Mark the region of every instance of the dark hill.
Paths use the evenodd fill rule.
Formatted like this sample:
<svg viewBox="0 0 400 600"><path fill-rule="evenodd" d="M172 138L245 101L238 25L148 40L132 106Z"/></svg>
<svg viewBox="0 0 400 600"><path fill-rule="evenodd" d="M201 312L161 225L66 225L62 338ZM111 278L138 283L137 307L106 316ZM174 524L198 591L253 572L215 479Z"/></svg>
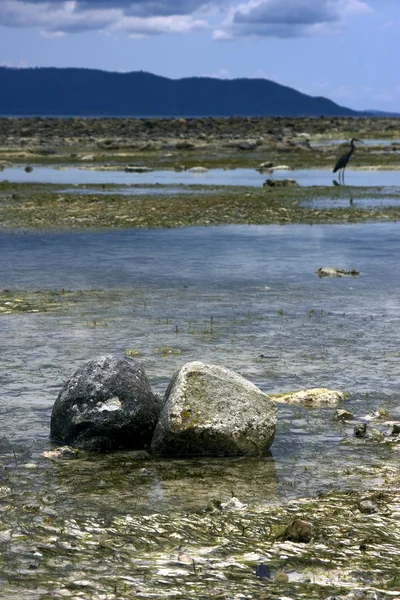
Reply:
<svg viewBox="0 0 400 600"><path fill-rule="evenodd" d="M174 80L144 72L119 73L88 69L70 68L36 68L20 69L0 67L0 115L73 116L202 116L355 116L362 114L343 107L323 97L312 97L290 88L265 79L246 79L224 80L202 77L197 77Z"/></svg>

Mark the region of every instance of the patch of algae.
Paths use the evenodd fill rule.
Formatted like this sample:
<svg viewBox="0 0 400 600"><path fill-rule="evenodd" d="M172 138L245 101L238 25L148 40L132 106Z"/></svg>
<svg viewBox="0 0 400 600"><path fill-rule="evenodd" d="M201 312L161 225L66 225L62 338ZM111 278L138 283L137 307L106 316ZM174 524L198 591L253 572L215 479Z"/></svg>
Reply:
<svg viewBox="0 0 400 600"><path fill-rule="evenodd" d="M148 195L138 196L126 194L97 194L94 187L93 193L83 195L54 192L54 186L3 183L0 187L0 222L4 229L69 230L173 227L236 224L337 223L396 220L400 219L400 189L395 189L389 193L381 188L320 187L304 188L266 188L223 186L197 186L191 189L181 186L178 194L152 195L152 187L148 187ZM325 198L332 200L343 199L349 200L349 206L319 208L312 205L311 200ZM381 202L364 208L351 203L353 199L364 198L381 200L389 197L399 201L388 206Z"/></svg>
<svg viewBox="0 0 400 600"><path fill-rule="evenodd" d="M52 313L63 310L67 310L71 307L85 303L92 302L101 302L104 304L108 304L119 301L124 293L117 290L74 290L35 290L31 291L23 290L14 290L5 289L0 291L0 315L31 313L42 313L47 312Z"/></svg>
<svg viewBox="0 0 400 600"><path fill-rule="evenodd" d="M60 514L51 496L19 497L10 490L2 500L3 515L0 522L0 577L3 599L20 598L48 599L53 598L115 599L146 598L222 599L257 598L279 599L283 596L291 598L322 599L356 590L366 590L376 593L376 598L394 597L399 590L400 507L397 492L391 491L346 493L334 492L318 498L294 501L284 506L267 504L253 508L233 501L231 509L216 502L210 504L211 508L189 513L155 514L120 513L115 509L107 515L81 516L78 505L66 515ZM285 541L283 533L289 524L297 518L310 522L314 533L309 543ZM269 574L264 580L256 576L256 569L260 564L267 565ZM373 506L372 512L365 512L364 506Z"/></svg>

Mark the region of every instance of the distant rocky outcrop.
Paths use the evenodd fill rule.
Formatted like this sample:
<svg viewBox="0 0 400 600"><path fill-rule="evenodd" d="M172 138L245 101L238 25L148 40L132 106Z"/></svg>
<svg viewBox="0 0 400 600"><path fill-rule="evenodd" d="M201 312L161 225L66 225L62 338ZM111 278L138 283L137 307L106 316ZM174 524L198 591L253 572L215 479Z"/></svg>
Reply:
<svg viewBox="0 0 400 600"><path fill-rule="evenodd" d="M360 116L364 114L339 105L326 98L309 96L294 89L266 79L242 79L224 80L207 77L193 77L174 80L144 72L118 73L91 69L71 68L18 68L0 67L0 115L67 116L139 116L143 117L162 116L224 116ZM251 144L245 142L240 145L241 150L253 149Z"/></svg>
<svg viewBox="0 0 400 600"><path fill-rule="evenodd" d="M252 383L231 370L215 365L195 361L186 364L175 373L165 395L163 408L155 431L151 447L156 454L178 456L207 456L263 455L270 447L274 438L277 415L277 409L275 403Z"/></svg>

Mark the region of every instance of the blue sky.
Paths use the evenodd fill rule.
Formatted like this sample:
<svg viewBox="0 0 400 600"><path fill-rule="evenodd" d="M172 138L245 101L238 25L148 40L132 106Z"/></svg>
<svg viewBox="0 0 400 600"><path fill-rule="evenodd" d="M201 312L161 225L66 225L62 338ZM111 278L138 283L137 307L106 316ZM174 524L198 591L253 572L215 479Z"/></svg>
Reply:
<svg viewBox="0 0 400 600"><path fill-rule="evenodd" d="M49 66L98 68L113 71L131 71L142 70L173 78L192 76L209 76L222 78L257 77L271 79L309 94L326 96L343 105L357 109L376 109L400 112L400 0L121 0L0 0L0 65L19 67Z"/></svg>

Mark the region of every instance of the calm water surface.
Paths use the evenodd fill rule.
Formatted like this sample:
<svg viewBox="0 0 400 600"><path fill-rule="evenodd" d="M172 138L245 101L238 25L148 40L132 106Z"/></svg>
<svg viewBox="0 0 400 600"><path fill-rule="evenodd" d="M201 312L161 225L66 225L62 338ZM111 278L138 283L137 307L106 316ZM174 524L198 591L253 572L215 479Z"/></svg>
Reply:
<svg viewBox="0 0 400 600"><path fill-rule="evenodd" d="M138 230L101 233L0 233L0 288L25 291L81 290L82 294L57 311L0 315L1 392L0 397L1 440L0 454L9 465L42 464L41 470L30 477L24 470L17 484L41 487L58 475L40 453L49 447L49 422L52 406L62 383L85 361L104 353L138 349L155 391L162 396L175 369L192 359L216 363L238 371L268 393L311 387L330 387L351 392L343 407L353 412L357 423L372 411L385 407L393 419L400 420L400 349L398 332L400 328L400 223L328 226L243 226L186 228L175 230ZM334 409L311 410L282 406L271 458L264 461L231 461L224 466L182 461L211 474L200 480L187 474L169 476L165 462L152 464L150 478L141 479L134 491L128 484L120 502L135 502L136 510L168 510L178 506L202 506L208 495L218 491L229 498L233 484L241 499L262 502L315 493L325 488L370 485L359 477L359 467L378 468L396 459L385 445L369 445L353 437L354 423L344 424L334 421ZM315 272L322 265L359 270L361 276L319 280ZM79 477L65 482L69 493L79 493ZM160 348L170 346L181 353L163 357ZM379 425L388 434L387 425Z"/></svg>
<svg viewBox="0 0 400 600"><path fill-rule="evenodd" d="M153 184L176 185L180 184L191 185L218 185L251 186L261 187L266 179L271 178L279 180L290 178L294 179L302 186L331 186L337 177L330 170L316 169L290 170L276 170L272 173L260 173L256 170L241 168L229 170L219 169L213 169L201 174L184 171L177 172L168 170L154 171L147 173L126 173L122 171L93 171L81 168L65 168L35 167L31 173L26 173L23 168L5 168L0 174L0 180L7 180L11 182L22 182L68 184ZM354 170L346 169L345 181L348 186L400 186L400 172L393 170Z"/></svg>

